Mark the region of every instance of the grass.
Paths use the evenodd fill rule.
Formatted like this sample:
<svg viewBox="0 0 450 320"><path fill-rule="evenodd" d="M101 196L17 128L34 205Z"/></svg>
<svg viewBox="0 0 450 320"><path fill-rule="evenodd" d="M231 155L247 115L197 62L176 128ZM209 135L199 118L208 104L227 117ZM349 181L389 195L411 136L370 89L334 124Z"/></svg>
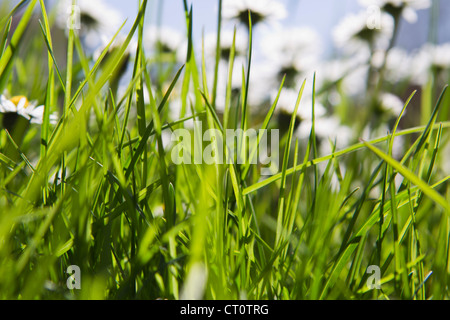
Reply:
<svg viewBox="0 0 450 320"><path fill-rule="evenodd" d="M296 112L291 116L289 126L280 143L280 170L271 176L261 176L260 166L249 164L174 164L163 138L165 133L185 126L194 119L202 123L203 129L218 129L222 136L227 128L278 128L274 115L284 79L262 122L253 119L247 102L252 61L252 23L246 67L242 68L242 94L237 101L228 78L224 114L216 110L219 56L217 52L212 92L208 87L203 53L195 55L192 31L192 8L185 2L188 50L184 66L168 65L177 72L164 72L167 64L156 65L162 73L154 76L153 63L143 49L144 18L148 3L142 0L139 11L126 38L115 51L110 51L113 38L96 61L86 53L76 32L69 32L65 62L54 53L55 42L52 36L52 15L48 16L43 1L29 1L16 30L11 30L11 13L1 21L0 90L26 90L34 80L39 82L28 94L46 105L41 130L31 127L20 144L5 130L1 131L0 152L0 299L292 299L448 299L450 212L448 179L440 165L448 160L441 150L449 140L450 120L440 118L440 111L448 109L448 94L445 87L433 104L425 123L413 128L399 128L400 120L411 101L420 100L412 94L389 134L370 141L363 141L326 155L319 155L314 122L308 140L295 139ZM130 63L133 67L131 81L124 94L115 92L113 83L133 37L138 39ZM30 38L25 37L34 7L40 7L40 27L33 37L27 54L18 51ZM81 270L81 290L66 288L67 268L76 264ZM370 289L367 285L369 265L380 267L380 289ZM394 139L405 138L406 151L399 160L393 157ZM180 98L182 107L178 119L170 119L169 110L176 96ZM42 71L33 62L43 49L49 55ZM61 118L55 126L50 123L49 114L60 106ZM307 80L300 89L295 110L299 108ZM233 71L235 54L233 45L228 67ZM245 149L255 155L257 147L243 143ZM315 88L314 81L312 106L314 115ZM220 34L221 20L219 15L218 28Z"/></svg>

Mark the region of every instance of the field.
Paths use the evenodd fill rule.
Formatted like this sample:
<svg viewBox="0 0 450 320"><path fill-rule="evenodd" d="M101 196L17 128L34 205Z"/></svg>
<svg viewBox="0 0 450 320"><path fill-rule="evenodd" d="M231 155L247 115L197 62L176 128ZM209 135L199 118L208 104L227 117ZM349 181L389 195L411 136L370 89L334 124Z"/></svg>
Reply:
<svg viewBox="0 0 450 320"><path fill-rule="evenodd" d="M10 7L0 4L0 210L0 299L126 299L285 300L384 299L449 300L450 268L450 94L446 88L450 78L450 45L430 42L413 54L395 45L400 24L407 28L419 1L381 1L380 11L369 17L363 6L361 15L348 16L334 30L337 52L332 58L319 59L318 35L304 27L270 27L270 23L287 13L276 0L253 1L217 0L217 30L213 35L193 34L195 2L179 1L185 12L185 28L180 36L164 29L164 21L149 27L147 12L163 2L140 0L138 15L126 21L130 31L123 32L124 20L112 29L113 12L107 21L87 10L86 1L69 1L64 9L68 17L42 0L29 0Z"/></svg>

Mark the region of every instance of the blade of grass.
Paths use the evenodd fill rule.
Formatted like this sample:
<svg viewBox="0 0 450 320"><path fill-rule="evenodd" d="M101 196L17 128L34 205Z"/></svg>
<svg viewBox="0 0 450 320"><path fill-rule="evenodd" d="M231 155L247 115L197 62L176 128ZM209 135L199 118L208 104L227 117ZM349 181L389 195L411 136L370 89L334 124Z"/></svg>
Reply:
<svg viewBox="0 0 450 320"><path fill-rule="evenodd" d="M21 0L10 12L9 14L4 17L0 20L0 26L4 25L6 22L6 21L11 19L22 7L26 5L26 2L30 1L28 0Z"/></svg>
<svg viewBox="0 0 450 320"><path fill-rule="evenodd" d="M31 0L18 25L15 30L10 42L0 59L0 91L2 91L5 84L6 79L9 72L6 72L12 65L14 57L21 42L22 37L28 25L33 13L37 0ZM16 6L13 10L11 15L15 12L16 8L25 4L25 1L23 1ZM8 20L11 16L7 17Z"/></svg>
<svg viewBox="0 0 450 320"><path fill-rule="evenodd" d="M47 26L48 21L47 20L46 26L43 26L41 22L40 23L41 32L42 32L47 48L52 60L52 65L54 66L58 76L63 92L65 93L65 86L62 75L58 66L54 53L51 42L51 38L49 36L50 32L46 31L48 27Z"/></svg>
<svg viewBox="0 0 450 320"><path fill-rule="evenodd" d="M217 27L217 31L216 36L217 34L216 45L215 65L214 72L214 79L212 91L212 100L211 102L214 109L216 109L217 88L218 84L218 72L221 53L221 41L222 19L222 0L218 0L218 8Z"/></svg>
<svg viewBox="0 0 450 320"><path fill-rule="evenodd" d="M39 0L44 23L44 27L40 21L41 30L44 34L44 38L48 47L48 70L49 74L47 84L47 88L46 97L45 101L44 108L43 120L41 128L41 147L40 154L41 158L45 158L47 153L48 144L48 140L50 133L50 110L54 104L55 98L54 73L53 62L54 60L52 46L52 40L50 31L50 27L46 10L43 0ZM45 205L49 194L48 185L45 181L43 193L44 198L43 201ZM56 66L57 71L59 71Z"/></svg>
<svg viewBox="0 0 450 320"><path fill-rule="evenodd" d="M243 85L245 82L245 90L243 90L242 110L241 117L242 115L241 124L241 129L246 131L248 124L248 97L249 91L250 75L252 60L253 37L253 36L251 13L249 9L248 14L248 35L249 33L248 42L248 47L247 68L246 81L243 81ZM242 145L246 145L244 139Z"/></svg>
<svg viewBox="0 0 450 320"><path fill-rule="evenodd" d="M276 108L286 77L286 75L284 75L282 80L276 98L268 112L260 129L260 132L262 131L261 130L266 131L272 118ZM258 149L260 144L263 137L263 134L259 133L258 138L257 145L253 147L251 152L250 155L250 160L254 158ZM247 178L251 164L251 162L249 162L249 163L245 165L243 170L241 179L244 180Z"/></svg>
<svg viewBox="0 0 450 320"><path fill-rule="evenodd" d="M8 130L6 128L5 131L7 134L8 139L9 139L13 146L16 151L25 162L29 168L30 168L33 173L35 172L35 168L33 167L31 163L26 156L21 150L20 147L19 147L11 136Z"/></svg>
<svg viewBox="0 0 450 320"><path fill-rule="evenodd" d="M365 147L364 143L361 142L349 147L342 150L336 152L331 155L324 156L310 161L306 163L300 165L295 168L290 168L286 170L286 175L294 174L292 173L297 172L303 171L312 166L329 160L333 158L333 157L337 158L348 154L356 151ZM280 173L275 175L262 181L256 183L248 187L243 190L243 196L248 194L256 191L268 185L281 179L282 174ZM423 131L427 128L423 126L424 127L417 127L400 131L396 133L396 136L400 136L409 135L416 133L425 132ZM374 144L380 143L385 141L389 139L389 135L384 137L378 138L369 141L369 143ZM450 128L450 122L446 122L441 125L446 128ZM432 126L432 130L436 130L440 127L437 125Z"/></svg>
<svg viewBox="0 0 450 320"><path fill-rule="evenodd" d="M277 217L277 227L275 245L278 246L282 240L281 237L281 233L284 219L285 203L285 196L286 180L287 176L286 173L289 160L290 150L291 147L293 134L294 134L295 122L297 118L297 112L302 98L304 87L305 89L306 80L304 80L302 85L299 91L296 103L294 110L292 114L288 134L288 139L285 148L282 167L281 178L280 196L278 204Z"/></svg>
<svg viewBox="0 0 450 320"><path fill-rule="evenodd" d="M235 50L236 40L236 27L234 27L232 44L231 47L229 57L228 75L226 89L225 101L224 116L223 115L224 127L226 129L228 129L231 102L232 80L233 71L234 67L235 55L236 48Z"/></svg>
<svg viewBox="0 0 450 320"><path fill-rule="evenodd" d="M134 167L142 153L147 144L149 138L153 131L154 127L153 121L148 124L148 125L144 134L140 140L139 144L136 148L133 155L132 159L126 171L126 177L128 178L131 174L134 168ZM180 76L184 66L182 66L177 73L174 78L171 84L165 94L163 99L160 103L158 107L159 114L166 105L172 91ZM147 83L148 86L148 80Z"/></svg>
<svg viewBox="0 0 450 320"><path fill-rule="evenodd" d="M429 138L432 128L433 128L437 118L438 114L438 112L442 104L443 99L448 88L447 84L443 89L438 100L430 118L425 128L424 132L416 149L415 154L415 155L420 152L420 151L425 145Z"/></svg>
<svg viewBox="0 0 450 320"><path fill-rule="evenodd" d="M0 42L0 59L1 59L6 49L6 46L9 32L10 32L12 22L12 18L13 17L9 18L8 23L6 24L4 32L2 38Z"/></svg>
<svg viewBox="0 0 450 320"><path fill-rule="evenodd" d="M380 150L372 145L371 143L363 141L364 145L370 150L382 159L396 170L401 174L407 179L414 184L426 195L431 199L442 207L449 216L450 214L450 205L446 199L436 191L433 189L425 182L419 178L412 172L397 161Z"/></svg>

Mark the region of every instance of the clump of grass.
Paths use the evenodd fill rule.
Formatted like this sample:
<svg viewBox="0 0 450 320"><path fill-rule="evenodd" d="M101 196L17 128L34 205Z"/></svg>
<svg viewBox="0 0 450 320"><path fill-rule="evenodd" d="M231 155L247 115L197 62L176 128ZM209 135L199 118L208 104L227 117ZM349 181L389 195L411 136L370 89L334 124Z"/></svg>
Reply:
<svg viewBox="0 0 450 320"><path fill-rule="evenodd" d="M11 18L16 9L1 21L0 89L12 88L26 78L40 83L28 94L36 97L46 106L41 127L28 130L20 146L6 130L2 130L0 148L0 291L1 299L248 299L448 299L449 217L450 212L448 180L440 166L448 156L440 151L447 141L450 122L439 118L439 112L449 105L445 87L425 125L399 130L399 123L410 102L417 98L412 94L389 132L384 136L337 149L335 141L330 141L332 153L325 155L319 154L317 136L315 122L315 77L312 84L312 124L308 140L295 139L296 115L306 89L306 79L299 91L295 107L279 146L280 170L269 177L261 175L260 166L251 164L174 164L163 135L177 128L190 128L189 121L202 122L203 130L216 129L224 136L226 129L276 129L274 117L284 80L262 121L254 121L248 105L249 82L252 69L252 26L250 13L248 26L249 38L247 64L242 69L241 96L235 96L230 82L235 60L234 41L228 62L229 72L223 113L216 109L218 68L220 55L216 54L213 87L209 88L203 53L196 54L192 31L193 8L184 2L188 47L184 64L179 66L163 59L149 60L143 47L144 25L147 0L139 1L139 12L123 42L114 50L110 50L119 30L95 61L85 51L75 30L69 32L64 63L57 58L51 22L43 1L39 1L40 28L28 41L26 27L38 2L29 1L16 30L11 30ZM130 58L131 80L124 93L114 90L114 76L121 67L134 36L138 39ZM81 290L67 288L67 266L80 266ZM380 267L380 289L368 288L369 266ZM44 77L32 63L40 50L46 50L48 57ZM393 157L394 140L405 137L406 150L399 160ZM176 96L181 100L182 108L178 119L171 119L169 111ZM60 121L54 125L50 124L50 115L60 105ZM17 51L30 40L34 49L24 56ZM152 61L159 61L162 74L154 75ZM255 154L257 147L242 143L248 153ZM218 31L220 35L221 23L219 14Z"/></svg>

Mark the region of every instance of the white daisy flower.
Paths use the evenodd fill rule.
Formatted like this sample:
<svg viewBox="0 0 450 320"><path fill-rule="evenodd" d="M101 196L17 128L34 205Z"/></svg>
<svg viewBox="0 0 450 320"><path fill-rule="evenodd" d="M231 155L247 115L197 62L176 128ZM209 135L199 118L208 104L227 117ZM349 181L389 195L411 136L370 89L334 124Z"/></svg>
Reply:
<svg viewBox="0 0 450 320"><path fill-rule="evenodd" d="M184 36L178 31L172 28L165 26L161 27L153 26L154 25L147 27L144 31L144 50L149 54L154 54L160 51L166 54L175 54L178 61L182 61L186 59L187 48L187 44Z"/></svg>
<svg viewBox="0 0 450 320"><path fill-rule="evenodd" d="M365 93L369 67L368 63L370 59L370 55L368 51L364 50L360 50L351 56L342 56L332 59L326 60L320 63L317 68L316 87L320 91L325 91L331 94L330 90L334 89L337 84L340 84L343 92L349 96L357 96Z"/></svg>
<svg viewBox="0 0 450 320"><path fill-rule="evenodd" d="M427 45L424 50L428 50L430 55L431 61L432 66L441 69L449 69L450 67L450 43L443 43L445 44L435 45Z"/></svg>
<svg viewBox="0 0 450 320"><path fill-rule="evenodd" d="M292 115L295 110L296 103L298 98L298 91L293 89L285 88L281 91L277 106L277 110L288 115ZM312 95L307 93L306 90L304 90L297 113L298 118L302 121L305 120L312 120ZM320 102L316 100L315 103L315 117L323 117L326 113L326 109ZM275 101L276 96L279 92L273 92L271 99L271 101Z"/></svg>
<svg viewBox="0 0 450 320"><path fill-rule="evenodd" d="M233 42L234 35L234 31L228 30L222 30L220 37L220 44L221 52L220 59L228 62ZM235 57L246 56L247 52L248 40L247 36L241 29L236 30L235 47ZM210 33L205 36L204 43L205 56L215 61L217 40L217 33Z"/></svg>
<svg viewBox="0 0 450 320"><path fill-rule="evenodd" d="M413 63L413 56L403 49L402 48L394 47L388 53L386 59L385 72L385 76L386 80L392 83L398 83L406 80L410 80L413 75L413 70L415 69Z"/></svg>
<svg viewBox="0 0 450 320"><path fill-rule="evenodd" d="M425 84L429 79L430 71L433 69L440 71L446 71L450 70L450 43L446 43L437 45L433 44L426 44L414 55L412 65L415 67L411 70L413 74L411 78L416 84L421 85Z"/></svg>
<svg viewBox="0 0 450 320"><path fill-rule="evenodd" d="M319 117L315 118L315 134L319 141L319 150L321 155L330 154L332 150L331 148L330 141L336 145L336 150L342 149L349 146L354 136L354 132L350 127L343 125L337 117L333 116L327 117ZM296 136L301 139L305 139L309 138L312 126L312 119L302 122L296 132Z"/></svg>
<svg viewBox="0 0 450 320"><path fill-rule="evenodd" d="M248 100L249 104L256 107L260 106L269 100L270 98L271 91L275 89L278 90L281 83L277 78L273 76L276 66L261 60L262 61L253 62L250 74ZM242 75L242 68L240 65L240 71Z"/></svg>
<svg viewBox="0 0 450 320"><path fill-rule="evenodd" d="M223 18L231 20L236 20L240 23L248 27L249 25L248 12L250 11L252 23L252 27L262 23L265 23L277 25L278 22L286 17L287 13L285 7L281 2L274 0L225 0L223 3Z"/></svg>
<svg viewBox="0 0 450 320"><path fill-rule="evenodd" d="M44 105L38 106L35 101L29 102L27 98L23 96L15 96L8 100L4 95L0 95L0 113L3 113L5 115L18 115L28 120L34 124L42 124L43 121ZM50 114L50 123L55 124L57 120L56 114Z"/></svg>
<svg viewBox="0 0 450 320"><path fill-rule="evenodd" d="M404 103L402 99L395 95L390 93L383 93L382 95L381 93L380 105L381 109L385 112L397 118L403 109L405 103Z"/></svg>
<svg viewBox="0 0 450 320"><path fill-rule="evenodd" d="M404 19L410 23L415 23L418 18L416 11L426 9L431 6L431 0L358 0L362 5L371 6L376 6L395 17L399 16L401 15Z"/></svg>
<svg viewBox="0 0 450 320"><path fill-rule="evenodd" d="M169 120L167 121L172 121L179 120L181 115L183 104L181 97L178 95L173 98L171 98L171 101L169 105ZM183 117L188 117L192 116L192 111L190 107L190 101L195 101L195 95L191 92L189 92L188 95L187 99L188 103ZM190 119L190 120L183 122L183 127L187 129L194 129L194 119Z"/></svg>
<svg viewBox="0 0 450 320"><path fill-rule="evenodd" d="M319 34L313 29L309 27L290 27L288 28L284 28L278 31L274 31L266 35L262 41L262 49L267 57L273 60L280 60L280 54L287 55L290 60L294 59L298 56L306 56L312 58L317 58L321 53L321 43Z"/></svg>
<svg viewBox="0 0 450 320"><path fill-rule="evenodd" d="M247 102L252 111L258 112L260 106L264 104L270 97L270 92L273 88L270 80L271 71L267 64L259 63L255 63L252 67L250 74L249 87ZM217 88L216 107L218 111L223 111L225 107L226 93L229 75L229 67L228 63L222 61L219 63ZM231 82L232 98L237 97L242 98L242 67L246 71L247 60L243 57L236 57L231 77ZM214 68L207 68L208 88L212 89L214 77Z"/></svg>
<svg viewBox="0 0 450 320"><path fill-rule="evenodd" d="M340 81L350 74L356 69L361 66L367 65L369 55L363 57L359 54L360 55L355 55L350 58L344 57L339 57L334 59L330 59L322 62L318 65L317 74L320 75L319 79L324 83L328 84L333 83Z"/></svg>
<svg viewBox="0 0 450 320"><path fill-rule="evenodd" d="M109 48L109 52L113 52L116 49L118 49L123 46L124 43L126 39L126 36L122 34L119 34L112 42ZM102 45L95 50L93 56L93 57L96 61L101 55L110 42L111 40L112 39L103 38L102 41ZM124 55L132 55L136 53L137 45L137 41L133 40L132 38L128 46L126 47Z"/></svg>
<svg viewBox="0 0 450 320"><path fill-rule="evenodd" d="M366 91L367 87L367 82L369 71L369 67L366 65L361 65L356 67L348 74L343 78L342 83L342 88L345 93L349 96L354 97L364 95Z"/></svg>
<svg viewBox="0 0 450 320"><path fill-rule="evenodd" d="M365 127L362 133L362 139L367 141L373 139L382 137L386 137L392 130L386 123L382 123L382 124L375 128L369 125ZM403 157L405 150L405 136L396 136L394 140L393 148L392 150L392 154L395 159L400 159Z"/></svg>
<svg viewBox="0 0 450 320"><path fill-rule="evenodd" d="M219 64L217 78L216 107L218 111L224 111L225 109L226 93L229 75L229 66L227 62L221 61ZM231 89L233 93L241 91L242 85L242 66L245 62L244 58L237 58L234 63L234 66L231 77ZM214 68L207 68L208 88L211 90L213 86L214 76Z"/></svg>
<svg viewBox="0 0 450 320"><path fill-rule="evenodd" d="M286 74L286 86L291 87L295 87L300 80L299 77L305 76L305 73L313 72L317 66L319 61L321 45L319 39L319 35L311 28L303 27L305 28L288 28L273 32L265 36L261 44L263 53L268 59L270 64L275 66L274 71L277 73L273 75L279 82Z"/></svg>
<svg viewBox="0 0 450 320"><path fill-rule="evenodd" d="M71 19L72 9L74 9L75 20L73 24L74 29L79 32L88 47L93 48L97 47L100 43L103 37L110 37L115 34L123 22L124 22L119 11L115 10L112 5L102 0L78 0L76 8L72 8L72 0L64 0L58 2L58 6L57 23L60 28L67 30L72 27Z"/></svg>
<svg viewBox="0 0 450 320"><path fill-rule="evenodd" d="M394 25L394 20L389 14L382 12L380 18L380 28L371 28L368 24L368 13L365 11L362 12L348 15L337 25L333 31L333 37L337 47L345 49L347 52L352 53L357 51L364 47L370 46L374 49L383 50L387 49L390 41L393 35Z"/></svg>
<svg viewBox="0 0 450 320"><path fill-rule="evenodd" d="M137 48L137 42L132 39L126 48L119 65L115 72L115 74L119 79L129 71L129 63L131 60L130 58L135 55ZM113 53L117 52L123 45L126 39L126 36L119 34L114 40L109 47L108 51L102 61L102 63L108 62L108 57ZM108 45L111 40L106 40L108 41L103 40L101 45L94 51L93 58L96 62L98 60L105 49Z"/></svg>

